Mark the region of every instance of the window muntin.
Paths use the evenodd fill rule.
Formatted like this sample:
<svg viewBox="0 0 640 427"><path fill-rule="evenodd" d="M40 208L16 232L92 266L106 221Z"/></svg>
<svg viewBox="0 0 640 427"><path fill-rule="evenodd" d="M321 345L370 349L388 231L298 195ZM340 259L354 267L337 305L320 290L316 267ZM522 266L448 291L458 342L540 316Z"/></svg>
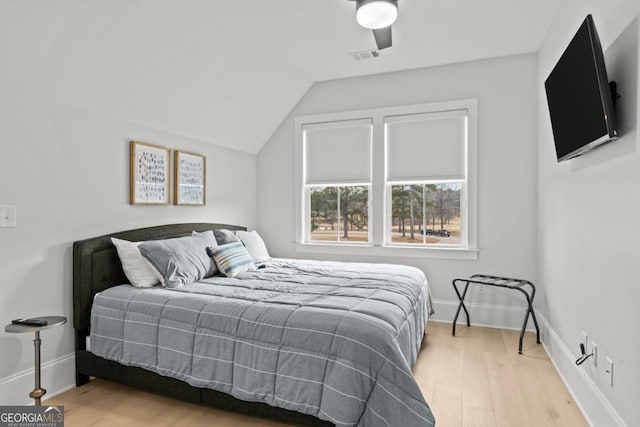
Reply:
<svg viewBox="0 0 640 427"><path fill-rule="evenodd" d="M370 242L369 231L369 185L351 185L315 186L311 185L306 189L309 197L309 237L307 241L327 243L335 242L366 243Z"/></svg>

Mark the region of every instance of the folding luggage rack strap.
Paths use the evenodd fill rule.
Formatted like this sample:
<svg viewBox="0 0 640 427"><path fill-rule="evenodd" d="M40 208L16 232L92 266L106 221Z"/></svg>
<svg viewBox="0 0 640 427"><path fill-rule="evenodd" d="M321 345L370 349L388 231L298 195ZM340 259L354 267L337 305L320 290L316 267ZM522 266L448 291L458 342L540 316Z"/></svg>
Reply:
<svg viewBox="0 0 640 427"><path fill-rule="evenodd" d="M464 299L471 283L517 290L525 296L527 303L526 312L519 340L519 354L522 354L522 347L525 330L530 316L533 320L536 329L537 343L540 344L540 332L533 308L533 302L536 290L534 285L530 281L521 279L488 275L475 274L467 278L457 278L452 281L453 286L459 300L459 303L453 320L452 333L455 337L457 319L462 308L467 318L467 326L471 326L468 311L464 303ZM457 284L462 285L464 282L464 287L461 294Z"/></svg>

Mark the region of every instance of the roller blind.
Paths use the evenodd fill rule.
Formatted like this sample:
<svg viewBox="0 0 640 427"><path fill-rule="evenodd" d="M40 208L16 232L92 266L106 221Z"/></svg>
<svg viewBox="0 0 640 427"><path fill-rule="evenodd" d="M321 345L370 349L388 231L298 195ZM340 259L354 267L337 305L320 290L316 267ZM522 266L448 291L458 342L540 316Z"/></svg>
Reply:
<svg viewBox="0 0 640 427"><path fill-rule="evenodd" d="M371 179L371 161L372 123L371 119L362 119L327 123L309 124L303 126L304 145L305 179L305 184L358 183L369 183Z"/></svg>
<svg viewBox="0 0 640 427"><path fill-rule="evenodd" d="M445 180L450 179L465 179L466 173L467 110L457 110L453 111L385 117L385 135L387 162L387 181Z"/></svg>

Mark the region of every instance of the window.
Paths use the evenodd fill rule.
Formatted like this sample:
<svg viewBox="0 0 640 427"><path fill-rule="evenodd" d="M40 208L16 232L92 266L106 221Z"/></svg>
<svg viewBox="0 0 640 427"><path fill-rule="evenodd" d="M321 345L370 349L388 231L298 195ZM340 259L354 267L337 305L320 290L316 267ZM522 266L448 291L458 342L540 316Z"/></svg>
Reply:
<svg viewBox="0 0 640 427"><path fill-rule="evenodd" d="M302 129L303 134L305 221L308 225L305 228L305 242L337 242L366 243L370 242L369 231L369 188L371 184L371 167L372 123L370 119L348 120L304 125Z"/></svg>
<svg viewBox="0 0 640 427"><path fill-rule="evenodd" d="M450 250L476 252L476 179L477 145L476 100L465 100L442 103L385 108L301 117L296 118L296 238L299 250L317 251L326 246L335 254L353 247L352 253L389 254L393 253L411 256L436 256L427 249Z"/></svg>
<svg viewBox="0 0 640 427"><path fill-rule="evenodd" d="M386 174L387 192L387 203L391 210L387 218L387 244L432 245L459 247L466 246L466 226L464 222L464 210L461 205L466 185L467 109L453 110L385 117Z"/></svg>

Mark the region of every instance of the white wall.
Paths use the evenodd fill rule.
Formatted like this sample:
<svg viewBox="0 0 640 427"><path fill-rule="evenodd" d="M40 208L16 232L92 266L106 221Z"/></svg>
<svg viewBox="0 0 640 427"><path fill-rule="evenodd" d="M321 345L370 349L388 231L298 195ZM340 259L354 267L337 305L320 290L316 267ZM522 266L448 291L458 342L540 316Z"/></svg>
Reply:
<svg viewBox="0 0 640 427"><path fill-rule="evenodd" d="M30 41L21 43L22 49L13 49L0 68L0 205L17 205L17 228L0 230L0 404L29 403L28 393L33 387L33 353L32 334L6 334L3 325L13 318L43 315L65 315L70 321L67 325L42 332L42 363L57 361L45 369L43 386L52 393L74 383L73 358L64 357L73 351L72 306L72 241L138 227L181 222L217 222L256 226L256 156L198 141L58 103L47 96L58 82L48 72L47 32L36 34L26 34ZM207 207L146 206L128 205L129 167L129 141L133 139L204 154L208 160Z"/></svg>
<svg viewBox="0 0 640 427"><path fill-rule="evenodd" d="M419 258L378 258L354 256L340 258L346 260L402 263L416 266L426 271L436 303L436 319L452 321L456 298L450 283L453 278L477 272L511 275L535 280L536 175L536 55L522 55L439 67L318 83L314 85L259 153L258 160L258 225L273 255L283 257L329 259L335 256L296 253L294 242L294 116L471 98L478 98L479 124L479 257L477 261L461 261ZM474 307L471 321L519 327L522 321L522 309L510 310L510 306L522 304L522 296L493 289L484 295L470 295L470 300L487 304L492 307Z"/></svg>
<svg viewBox="0 0 640 427"><path fill-rule="evenodd" d="M538 231L538 259L539 279L546 289L546 300L540 300L541 313L548 319L550 330L544 341L552 357L593 426L637 425L639 419L638 390L640 371L637 361L640 348L637 306L640 296L638 258L640 251L640 160L638 131L638 46L638 13L640 5L636 0L622 0L602 2L571 0L563 3L539 54L538 97ZM618 104L620 139L576 159L558 164L555 159L553 139L543 85L547 76L587 13L592 13L603 45L609 78L618 82L622 97ZM579 368L573 364L583 330L598 344L599 364L597 368L588 363ZM604 360L607 355L614 360L614 388L608 386Z"/></svg>

